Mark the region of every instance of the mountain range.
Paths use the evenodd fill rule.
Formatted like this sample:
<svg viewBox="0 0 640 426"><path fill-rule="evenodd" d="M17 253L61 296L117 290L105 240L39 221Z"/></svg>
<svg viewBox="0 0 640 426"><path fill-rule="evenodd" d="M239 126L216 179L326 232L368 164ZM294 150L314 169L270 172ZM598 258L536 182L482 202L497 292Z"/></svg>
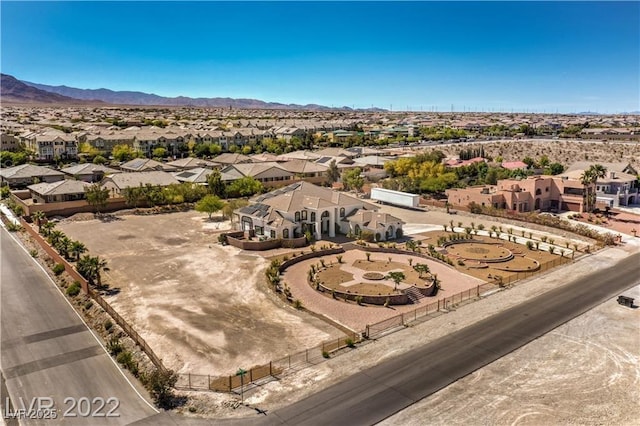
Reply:
<svg viewBox="0 0 640 426"><path fill-rule="evenodd" d="M26 84L11 76L6 74L0 74L0 87L1 99L3 103L54 104L75 105L96 104L96 103L103 104L99 101L93 101L89 102L46 91Z"/></svg>
<svg viewBox="0 0 640 426"><path fill-rule="evenodd" d="M301 105L270 102L254 99L220 97L208 98L194 98L182 96L174 97L167 97L136 91L115 91L103 88L99 89L83 89L65 86L54 86L25 81L20 81L11 76L2 74L2 95L3 101L7 93L11 93L14 99L8 99L17 102L21 100L26 102L61 103L75 103L79 100L92 103L98 101L110 104L121 105L156 106L216 107L250 109L286 109L293 110L298 109L320 111L343 110L354 110L348 107L335 108L314 104ZM376 108L357 110L359 111L382 112L387 110ZM7 77L7 84L11 92L5 92L5 77ZM23 84L19 87L15 82ZM60 96L55 98L50 95Z"/></svg>

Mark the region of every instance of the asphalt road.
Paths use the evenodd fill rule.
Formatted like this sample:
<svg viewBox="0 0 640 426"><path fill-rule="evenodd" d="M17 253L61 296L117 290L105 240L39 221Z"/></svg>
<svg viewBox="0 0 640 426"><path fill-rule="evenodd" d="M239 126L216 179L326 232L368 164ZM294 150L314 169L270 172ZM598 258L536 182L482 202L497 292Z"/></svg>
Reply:
<svg viewBox="0 0 640 426"><path fill-rule="evenodd" d="M507 354L640 282L640 253L628 257L614 266L600 271L590 276L539 296L529 301L412 351L359 373L335 385L294 404L259 417L250 422L258 424L325 425L347 424L358 425L373 425L478 369Z"/></svg>
<svg viewBox="0 0 640 426"><path fill-rule="evenodd" d="M44 272L3 227L0 231L1 251L0 323L1 327L0 352L0 368L2 372L2 414L6 413L5 396L10 396L12 408L11 413L23 406L44 408L53 404L56 409L57 420L29 420L19 422L23 424L54 424L113 425L128 424L158 413L155 409L139 394ZM44 398L37 402L37 397Z"/></svg>

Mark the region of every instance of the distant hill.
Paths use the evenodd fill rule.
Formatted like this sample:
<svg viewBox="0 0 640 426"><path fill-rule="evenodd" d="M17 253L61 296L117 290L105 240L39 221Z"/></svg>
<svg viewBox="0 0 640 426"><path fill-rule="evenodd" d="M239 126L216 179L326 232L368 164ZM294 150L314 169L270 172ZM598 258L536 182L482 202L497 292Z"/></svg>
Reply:
<svg viewBox="0 0 640 426"><path fill-rule="evenodd" d="M181 96L177 97L167 97L135 91L115 91L103 88L99 89L82 89L65 86L53 86L24 81L23 83L38 89L72 98L86 100L98 100L112 104L127 105L156 106L181 106L204 107L228 107L248 109L300 109L324 111L337 110L353 110L348 107L334 108L313 104L301 105L270 102L254 99L240 99L216 97L212 98L193 98ZM383 112L383 109L373 108L361 111Z"/></svg>
<svg viewBox="0 0 640 426"><path fill-rule="evenodd" d="M91 102L83 101L66 96L49 92L23 83L12 76L5 74L0 74L0 89L1 99L3 103L14 103L45 104L66 104L73 105L103 103L91 100Z"/></svg>

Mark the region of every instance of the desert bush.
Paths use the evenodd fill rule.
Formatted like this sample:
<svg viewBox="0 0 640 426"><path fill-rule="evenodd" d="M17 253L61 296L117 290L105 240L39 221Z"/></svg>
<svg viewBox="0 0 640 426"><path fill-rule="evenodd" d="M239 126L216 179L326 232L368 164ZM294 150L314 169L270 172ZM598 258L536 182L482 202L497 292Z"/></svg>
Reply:
<svg viewBox="0 0 640 426"><path fill-rule="evenodd" d="M322 354L322 356L326 359L330 358L330 356L329 352L325 351L323 351Z"/></svg>
<svg viewBox="0 0 640 426"><path fill-rule="evenodd" d="M91 309L92 305L93 307L93 302L90 300L86 302L84 306L84 309L87 310Z"/></svg>
<svg viewBox="0 0 640 426"><path fill-rule="evenodd" d="M37 258L38 256L38 251L35 249L31 249L29 252L29 254L32 256L30 257Z"/></svg>
<svg viewBox="0 0 640 426"><path fill-rule="evenodd" d="M338 255L337 257L336 255L336 259L339 264L343 263L342 258L343 260L343 256L342 255Z"/></svg>
<svg viewBox="0 0 640 426"><path fill-rule="evenodd" d="M113 327L113 322L109 319L108 319L104 322L104 326L105 330L109 332Z"/></svg>
<svg viewBox="0 0 640 426"><path fill-rule="evenodd" d="M347 346L347 347L351 348L355 347L355 343L353 339L349 338L348 337L345 341L345 343Z"/></svg>
<svg viewBox="0 0 640 426"><path fill-rule="evenodd" d="M303 304L301 300L299 299L295 299L293 303L293 306L297 309L299 310L303 308Z"/></svg>
<svg viewBox="0 0 640 426"><path fill-rule="evenodd" d="M62 264L61 263L57 263L53 268L53 271L56 276L58 276L62 274L65 270L65 266Z"/></svg>
<svg viewBox="0 0 640 426"><path fill-rule="evenodd" d="M123 345L121 343L118 337L114 336L107 342L107 349L112 356L116 356L120 354L124 349Z"/></svg>
<svg viewBox="0 0 640 426"><path fill-rule="evenodd" d="M80 293L81 289L80 283L78 281L74 281L66 290L66 294L72 297L76 296Z"/></svg>

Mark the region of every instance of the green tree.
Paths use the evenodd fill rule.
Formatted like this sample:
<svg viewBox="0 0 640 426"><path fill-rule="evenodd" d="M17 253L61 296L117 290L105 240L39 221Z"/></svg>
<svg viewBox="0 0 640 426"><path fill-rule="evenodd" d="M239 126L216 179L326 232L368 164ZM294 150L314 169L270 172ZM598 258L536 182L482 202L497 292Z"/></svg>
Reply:
<svg viewBox="0 0 640 426"><path fill-rule="evenodd" d="M548 164L550 165L545 169L545 174L553 175L557 175L563 172L565 168L562 164L555 162L555 163Z"/></svg>
<svg viewBox="0 0 640 426"><path fill-rule="evenodd" d="M228 217L232 222L233 220L233 213L235 210L245 206L248 205L248 201L241 199L233 199L235 200L231 200L226 203L222 210L223 212L223 216Z"/></svg>
<svg viewBox="0 0 640 426"><path fill-rule="evenodd" d="M82 242L78 241L72 241L70 247L70 253L72 253L75 257L77 262L80 258L80 254L81 255L87 251L86 247Z"/></svg>
<svg viewBox="0 0 640 426"><path fill-rule="evenodd" d="M50 235L53 231L56 225L56 223L54 222L50 222L50 221L45 223L40 227L40 231L45 237L49 237Z"/></svg>
<svg viewBox="0 0 640 426"><path fill-rule="evenodd" d="M107 160L104 156L100 155L96 155L93 160L93 164L97 164L101 165L106 163L107 161Z"/></svg>
<svg viewBox="0 0 640 426"><path fill-rule="evenodd" d="M210 144L209 147L209 154L212 156L217 156L221 154L222 150L221 146L217 144Z"/></svg>
<svg viewBox="0 0 640 426"><path fill-rule="evenodd" d="M118 144L113 147L112 152L113 157L117 161L128 161L137 157L138 153L130 146L126 144Z"/></svg>
<svg viewBox="0 0 640 426"><path fill-rule="evenodd" d="M394 290L398 291L397 290L398 285L406 278L404 273L402 272L397 271L393 271L388 273L385 277L386 279L390 279L394 282L395 286Z"/></svg>
<svg viewBox="0 0 640 426"><path fill-rule="evenodd" d="M88 204L94 207L99 214L100 210L107 206L107 202L109 197L109 190L106 188L103 189L100 185L96 183L85 189L85 193Z"/></svg>
<svg viewBox="0 0 640 426"><path fill-rule="evenodd" d="M430 269L428 265L427 264L419 263L415 265L414 264L413 269L417 272L418 272L420 278L422 278L424 274L429 273L430 271Z"/></svg>
<svg viewBox="0 0 640 426"><path fill-rule="evenodd" d="M46 214L42 211L36 211L31 215L33 222L34 220L38 227L38 231L40 234L42 230L42 226L46 218Z"/></svg>
<svg viewBox="0 0 640 426"><path fill-rule="evenodd" d="M335 160L332 160L329 165L327 172L327 175L328 181L331 185L332 184L338 181L340 177L340 173Z"/></svg>
<svg viewBox="0 0 640 426"><path fill-rule="evenodd" d="M155 147L152 152L152 156L155 158L165 158L168 154L168 152L166 148L162 147Z"/></svg>
<svg viewBox="0 0 640 426"><path fill-rule="evenodd" d="M196 204L195 209L200 212L207 213L210 221L213 214L221 210L224 206L224 202L218 197L214 195L210 194L204 197Z"/></svg>
<svg viewBox="0 0 640 426"><path fill-rule="evenodd" d="M173 370L166 370L154 369L146 378L145 382L146 386L157 405L164 409L168 409L173 408L174 403L173 402L174 399L173 388L177 382L178 376Z"/></svg>
<svg viewBox="0 0 640 426"><path fill-rule="evenodd" d="M263 185L258 181L252 177L248 176L244 177L234 181L229 185L227 187L227 192L228 196L233 197L246 197L251 196L260 192L263 190Z"/></svg>
<svg viewBox="0 0 640 426"><path fill-rule="evenodd" d="M219 197L224 197L226 193L226 183L222 179L221 173L218 169L214 169L211 174L208 175L207 179L209 191L210 193Z"/></svg>
<svg viewBox="0 0 640 426"><path fill-rule="evenodd" d="M361 190L364 185L364 179L361 175L362 171L358 166L357 168L344 172L342 176L342 181L346 189L348 190L352 189L358 192Z"/></svg>

